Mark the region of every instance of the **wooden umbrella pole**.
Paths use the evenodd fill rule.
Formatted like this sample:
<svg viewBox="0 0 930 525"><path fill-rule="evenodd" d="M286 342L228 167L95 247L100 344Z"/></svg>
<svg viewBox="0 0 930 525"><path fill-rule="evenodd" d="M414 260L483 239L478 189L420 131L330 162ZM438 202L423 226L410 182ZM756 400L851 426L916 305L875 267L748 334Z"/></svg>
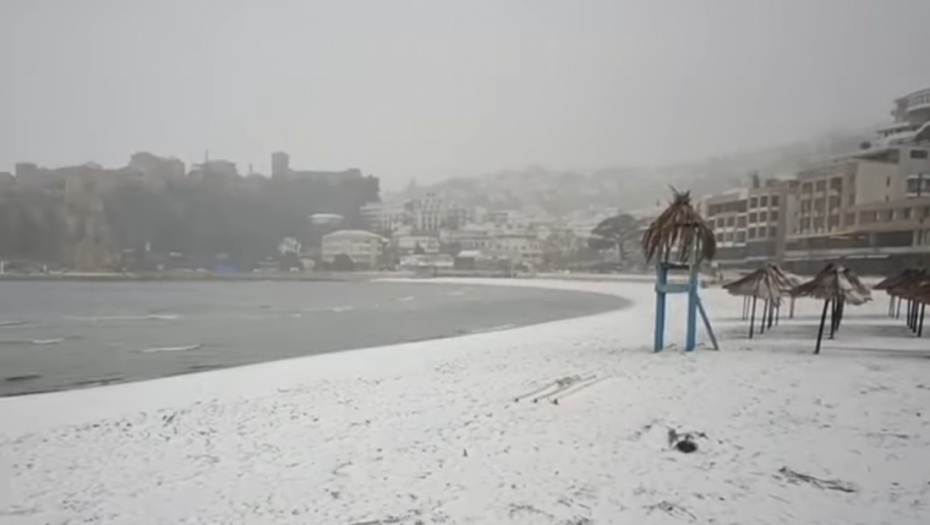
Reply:
<svg viewBox="0 0 930 525"><path fill-rule="evenodd" d="M927 307L927 303L920 303L920 320L917 325L917 337L923 336L924 332L924 314Z"/></svg>
<svg viewBox="0 0 930 525"><path fill-rule="evenodd" d="M820 352L823 335L827 312L830 302L827 298L824 302L818 333L815 350L814 354L819 354Z"/></svg>
<svg viewBox="0 0 930 525"><path fill-rule="evenodd" d="M846 313L846 299L842 298L836 304L836 313L837 311L836 320L836 328L838 331L842 325L843 327L843 317Z"/></svg>
<svg viewBox="0 0 930 525"><path fill-rule="evenodd" d="M768 328L770 331L773 325L774 317L774 311L776 307L775 303L774 301L770 301L768 319Z"/></svg>
<svg viewBox="0 0 930 525"><path fill-rule="evenodd" d="M750 318L749 339L752 339L754 334L754 325L756 308L756 304L757 298L753 295L752 301Z"/></svg>
<svg viewBox="0 0 930 525"><path fill-rule="evenodd" d="M760 335L764 334L766 329L766 321L768 313L769 303L766 299L763 303L763 309L762 314L760 320L759 331Z"/></svg>
<svg viewBox="0 0 930 525"><path fill-rule="evenodd" d="M831 305L830 312L830 333L829 338L833 339L835 334L836 328L837 301L833 300Z"/></svg>
<svg viewBox="0 0 930 525"><path fill-rule="evenodd" d="M775 321L776 327L779 323L780 319L780 311L781 303L780 301L776 308L776 314Z"/></svg>
<svg viewBox="0 0 930 525"><path fill-rule="evenodd" d="M795 314L795 302L796 298L792 296L790 300L789 309L789 319L793 319Z"/></svg>

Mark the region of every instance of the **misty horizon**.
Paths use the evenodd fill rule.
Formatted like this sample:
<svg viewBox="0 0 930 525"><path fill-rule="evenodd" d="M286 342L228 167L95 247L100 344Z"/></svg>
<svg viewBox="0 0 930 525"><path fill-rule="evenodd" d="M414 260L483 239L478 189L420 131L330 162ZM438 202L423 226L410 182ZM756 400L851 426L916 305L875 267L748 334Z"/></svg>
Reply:
<svg viewBox="0 0 930 525"><path fill-rule="evenodd" d="M294 166L323 170L356 167L381 179L384 189L401 189L411 178L423 183L534 165L582 170L608 166L651 166L675 164L795 142L836 130L863 129L888 121L892 99L930 84L920 50L930 46L922 21L930 18L930 3L919 0L895 0L883 3L834 0L743 3L734 0L637 2L474 2L438 5L418 0L377 4L280 1L267 3L166 1L143 6L89 1L80 3L11 1L0 4L0 56L7 72L0 91L0 172L23 160L51 167L94 161L107 166L124 166L133 152L144 151L198 163L206 152L269 175L271 151L289 151Z"/></svg>

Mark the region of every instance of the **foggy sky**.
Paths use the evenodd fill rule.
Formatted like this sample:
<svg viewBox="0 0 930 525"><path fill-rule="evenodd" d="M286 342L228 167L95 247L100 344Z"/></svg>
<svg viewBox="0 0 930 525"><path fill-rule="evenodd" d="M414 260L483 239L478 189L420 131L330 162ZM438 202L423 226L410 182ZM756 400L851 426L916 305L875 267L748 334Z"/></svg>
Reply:
<svg viewBox="0 0 930 525"><path fill-rule="evenodd" d="M260 0L2 0L0 14L0 170L11 170L18 159L53 166L94 160L108 166L124 165L133 151L146 150L195 163L205 154L236 161L244 172L249 162L267 175L271 150L287 150L298 168L331 169L358 167L381 178L385 187L398 187L414 176L422 182L532 164L570 169L623 164L660 164L782 143L836 128L876 124L887 120L892 98L930 85L930 1L926 0L417 0L364 1Z"/></svg>

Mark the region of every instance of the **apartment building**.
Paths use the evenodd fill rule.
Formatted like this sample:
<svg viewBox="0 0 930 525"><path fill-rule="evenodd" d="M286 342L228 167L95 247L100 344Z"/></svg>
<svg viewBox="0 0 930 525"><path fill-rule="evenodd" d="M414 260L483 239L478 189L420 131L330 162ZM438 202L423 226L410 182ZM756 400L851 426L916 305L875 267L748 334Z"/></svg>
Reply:
<svg viewBox="0 0 930 525"><path fill-rule="evenodd" d="M358 268L376 268L381 257L384 252L384 245L388 242L385 238L370 232L358 230L341 230L322 236L321 256L324 261L330 263L334 262L335 258L341 254L347 255Z"/></svg>
<svg viewBox="0 0 930 525"><path fill-rule="evenodd" d="M717 255L716 259L721 266L737 266L742 264L746 257L747 247L749 192L747 188L739 188L715 195L708 196L699 200L697 208L714 230L717 244Z"/></svg>
<svg viewBox="0 0 930 525"><path fill-rule="evenodd" d="M815 261L818 266L826 260L836 260L864 272L883 273L900 265L918 264L922 261L930 261L930 143L910 143L905 145L870 147L822 165L801 171L797 176L797 209L793 211L795 221L786 239L786 259L801 271L810 271L805 262Z"/></svg>
<svg viewBox="0 0 930 525"><path fill-rule="evenodd" d="M792 225L792 212L796 206L794 181L774 178L759 182L755 185L705 197L698 202L700 212L714 229L718 248L716 260L723 267L751 267L767 261L779 261L783 259L786 245L785 238Z"/></svg>

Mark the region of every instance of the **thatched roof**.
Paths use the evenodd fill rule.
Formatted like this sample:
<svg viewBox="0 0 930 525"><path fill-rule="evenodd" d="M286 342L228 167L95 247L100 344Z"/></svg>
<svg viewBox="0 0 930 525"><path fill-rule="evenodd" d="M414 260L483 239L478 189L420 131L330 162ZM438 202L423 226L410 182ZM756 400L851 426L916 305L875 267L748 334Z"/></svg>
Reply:
<svg viewBox="0 0 930 525"><path fill-rule="evenodd" d="M859 305L871 300L870 291L863 284L857 275L847 268L830 263L812 279L793 288L789 293L794 297L808 297L834 301L841 300L854 305Z"/></svg>
<svg viewBox="0 0 930 525"><path fill-rule="evenodd" d="M684 264L689 263L694 259L699 262L712 260L716 253L716 241L712 228L692 206L690 192L680 192L672 188L674 198L665 209L650 225L644 234L642 242L643 249L647 262L657 258L663 262L678 262ZM676 261L671 261L674 252Z"/></svg>
<svg viewBox="0 0 930 525"><path fill-rule="evenodd" d="M889 293L891 293L902 288L909 288L919 284L929 279L930 277L926 269L918 269L913 268L904 270L898 274L887 277L875 285L872 289L885 290Z"/></svg>
<svg viewBox="0 0 930 525"><path fill-rule="evenodd" d="M923 269L907 269L897 275L889 277L880 282L875 288L880 289L884 289L890 295L926 303L930 303L930 271Z"/></svg>
<svg viewBox="0 0 930 525"><path fill-rule="evenodd" d="M789 294L792 288L799 284L791 279L778 265L770 263L742 277L723 286L731 295L754 297L780 304L781 297Z"/></svg>

